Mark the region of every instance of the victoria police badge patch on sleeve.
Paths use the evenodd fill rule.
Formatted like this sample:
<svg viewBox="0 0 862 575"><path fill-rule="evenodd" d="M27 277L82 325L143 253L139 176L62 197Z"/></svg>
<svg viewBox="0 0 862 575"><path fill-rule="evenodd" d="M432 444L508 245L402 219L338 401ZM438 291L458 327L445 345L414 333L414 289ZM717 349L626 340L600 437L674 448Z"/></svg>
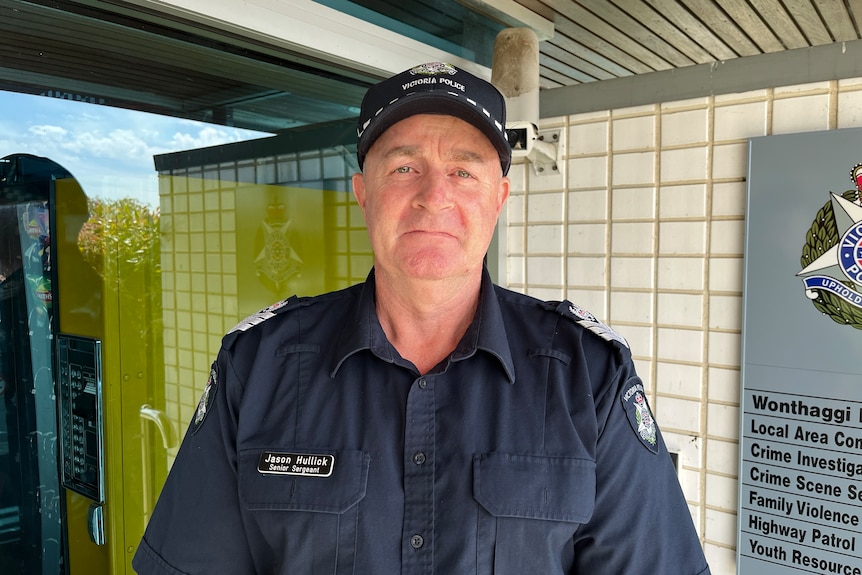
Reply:
<svg viewBox="0 0 862 575"><path fill-rule="evenodd" d="M623 392L620 397L624 410L633 430L644 446L654 453L658 453L657 432L657 426L648 404L641 378L636 377L629 380L629 384Z"/></svg>
<svg viewBox="0 0 862 575"><path fill-rule="evenodd" d="M218 383L218 376L217 363L214 362L211 367L211 370L203 393L198 403L193 422L193 433L198 431L204 422L209 411L215 394Z"/></svg>

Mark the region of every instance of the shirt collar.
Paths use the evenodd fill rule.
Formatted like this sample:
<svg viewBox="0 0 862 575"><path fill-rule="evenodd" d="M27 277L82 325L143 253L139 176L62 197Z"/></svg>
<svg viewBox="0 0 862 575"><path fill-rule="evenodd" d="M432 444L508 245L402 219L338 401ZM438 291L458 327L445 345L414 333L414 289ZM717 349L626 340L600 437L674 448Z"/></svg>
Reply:
<svg viewBox="0 0 862 575"><path fill-rule="evenodd" d="M473 356L479 350L489 353L499 361L510 383L515 382L515 371L501 310L494 286L486 269L483 269L479 303L474 319L451 356L453 362L465 360ZM375 278L373 268L360 289L352 322L348 322L340 332L337 340L330 375L334 377L346 359L350 356L362 350L369 350L379 358L389 363L397 363L400 359L397 352L387 339L376 315L375 300Z"/></svg>
<svg viewBox="0 0 862 575"><path fill-rule="evenodd" d="M488 273L487 269L483 269L479 303L474 319L451 356L452 361L459 361L470 358L479 350L489 353L497 358L505 371L510 383L515 383L515 373L509 344L498 298L496 296L496 291Z"/></svg>

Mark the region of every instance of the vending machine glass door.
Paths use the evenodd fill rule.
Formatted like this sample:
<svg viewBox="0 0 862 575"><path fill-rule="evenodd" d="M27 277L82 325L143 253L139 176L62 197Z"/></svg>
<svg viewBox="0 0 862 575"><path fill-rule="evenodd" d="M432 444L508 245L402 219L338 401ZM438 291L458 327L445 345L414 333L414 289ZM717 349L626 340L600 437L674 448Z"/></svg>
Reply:
<svg viewBox="0 0 862 575"><path fill-rule="evenodd" d="M62 516L64 501L59 476L57 434L57 400L54 388L54 360L51 253L48 196L48 182L0 189L0 202L0 573L18 573L52 575L65 573Z"/></svg>

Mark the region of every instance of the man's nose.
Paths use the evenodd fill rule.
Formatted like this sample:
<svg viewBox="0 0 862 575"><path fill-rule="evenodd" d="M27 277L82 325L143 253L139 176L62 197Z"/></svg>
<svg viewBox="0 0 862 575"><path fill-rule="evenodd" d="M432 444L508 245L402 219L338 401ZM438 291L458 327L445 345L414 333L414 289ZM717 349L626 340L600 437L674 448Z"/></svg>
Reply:
<svg viewBox="0 0 862 575"><path fill-rule="evenodd" d="M420 188L414 199L414 207L422 208L432 212L444 210L452 207L453 203L452 183L450 179L452 176L442 171L436 170L430 170L425 173L420 184Z"/></svg>

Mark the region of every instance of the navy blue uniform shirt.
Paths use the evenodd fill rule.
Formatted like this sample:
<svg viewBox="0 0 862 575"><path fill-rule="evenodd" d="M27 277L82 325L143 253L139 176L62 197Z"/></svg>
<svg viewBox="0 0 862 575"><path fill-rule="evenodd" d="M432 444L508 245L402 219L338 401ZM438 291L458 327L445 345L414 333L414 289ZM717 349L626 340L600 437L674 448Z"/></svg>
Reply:
<svg viewBox="0 0 862 575"><path fill-rule="evenodd" d="M432 371L421 375L387 340L375 314L373 271L366 283L315 298L291 298L244 321L225 337L205 391L133 561L140 574L311 574L649 575L701 575L709 573L683 494L624 341L588 313L568 303L547 303L494 286L485 272L477 315L455 351Z"/></svg>

